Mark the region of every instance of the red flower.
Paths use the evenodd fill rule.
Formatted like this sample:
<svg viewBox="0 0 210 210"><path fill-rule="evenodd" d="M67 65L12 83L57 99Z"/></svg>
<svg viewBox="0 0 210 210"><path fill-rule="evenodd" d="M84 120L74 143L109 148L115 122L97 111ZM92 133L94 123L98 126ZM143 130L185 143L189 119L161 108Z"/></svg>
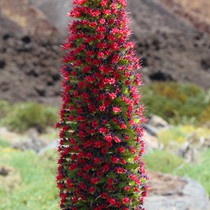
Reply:
<svg viewBox="0 0 210 210"><path fill-rule="evenodd" d="M130 147L130 151L134 154L136 153L136 150L132 147Z"/></svg>
<svg viewBox="0 0 210 210"><path fill-rule="evenodd" d="M83 190L87 190L87 187L85 183L81 182L80 184L79 182L79 187Z"/></svg>
<svg viewBox="0 0 210 210"><path fill-rule="evenodd" d="M70 164L69 170L70 169L72 171L77 169L78 167L78 165L74 163L75 164Z"/></svg>
<svg viewBox="0 0 210 210"><path fill-rule="evenodd" d="M90 153L87 153L85 157L88 159L92 158L93 154L89 152Z"/></svg>
<svg viewBox="0 0 210 210"><path fill-rule="evenodd" d="M107 199L108 195L107 193L102 193L101 196L103 199Z"/></svg>
<svg viewBox="0 0 210 210"><path fill-rule="evenodd" d="M94 147L97 148L101 148L103 146L103 142L99 141L95 141L97 142L94 142Z"/></svg>
<svg viewBox="0 0 210 210"><path fill-rule="evenodd" d="M97 17L101 14L100 10L93 10L90 12L93 17Z"/></svg>
<svg viewBox="0 0 210 210"><path fill-rule="evenodd" d="M111 10L107 9L106 9L102 12L106 15L110 15L111 14Z"/></svg>
<svg viewBox="0 0 210 210"><path fill-rule="evenodd" d="M99 131L101 133L107 133L108 131L108 129L103 127L104 128L100 128Z"/></svg>
<svg viewBox="0 0 210 210"><path fill-rule="evenodd" d="M102 210L102 208L103 207L99 206L95 208L93 209L95 210Z"/></svg>
<svg viewBox="0 0 210 210"><path fill-rule="evenodd" d="M95 192L96 188L92 186L89 188L89 192L92 194Z"/></svg>
<svg viewBox="0 0 210 210"><path fill-rule="evenodd" d="M122 200L123 203L125 204L129 204L130 203L130 199L126 197L125 196Z"/></svg>
<svg viewBox="0 0 210 210"><path fill-rule="evenodd" d="M116 204L116 207L120 208L122 206L121 202L118 201Z"/></svg>
<svg viewBox="0 0 210 210"><path fill-rule="evenodd" d="M113 206L116 204L116 200L113 198L109 198L108 201L112 207Z"/></svg>
<svg viewBox="0 0 210 210"><path fill-rule="evenodd" d="M119 158L115 157L112 157L111 159L112 163L118 163L119 162Z"/></svg>
<svg viewBox="0 0 210 210"><path fill-rule="evenodd" d="M120 113L121 111L122 110L118 107L113 107L113 112L116 113Z"/></svg>
<svg viewBox="0 0 210 210"><path fill-rule="evenodd" d="M89 181L90 179L90 175L89 174L85 174L84 178L86 178L84 179Z"/></svg>
<svg viewBox="0 0 210 210"><path fill-rule="evenodd" d="M121 124L120 126L122 129L126 129L127 127L125 124Z"/></svg>
<svg viewBox="0 0 210 210"><path fill-rule="evenodd" d="M122 164L125 165L127 163L125 159L122 158L121 161Z"/></svg>
<svg viewBox="0 0 210 210"><path fill-rule="evenodd" d="M94 164L98 164L101 163L101 159L99 158L94 158Z"/></svg>
<svg viewBox="0 0 210 210"><path fill-rule="evenodd" d="M74 0L74 4L83 4L88 0Z"/></svg>
<svg viewBox="0 0 210 210"><path fill-rule="evenodd" d="M116 167L116 172L120 174L127 172L126 171L126 170L120 167L118 167L117 169Z"/></svg>
<svg viewBox="0 0 210 210"><path fill-rule="evenodd" d="M100 181L101 180L97 177L93 178L91 180L92 185L93 184L98 184Z"/></svg>
<svg viewBox="0 0 210 210"><path fill-rule="evenodd" d="M116 143L120 143L122 141L116 136L115 135L114 140Z"/></svg>
<svg viewBox="0 0 210 210"><path fill-rule="evenodd" d="M73 203L77 203L78 202L78 198L79 197L75 196L73 198Z"/></svg>
<svg viewBox="0 0 210 210"><path fill-rule="evenodd" d="M116 93L109 93L109 97L112 99L115 99L116 97Z"/></svg>
<svg viewBox="0 0 210 210"><path fill-rule="evenodd" d="M107 5L108 3L108 1L106 0L102 0L100 4L102 7Z"/></svg>
<svg viewBox="0 0 210 210"><path fill-rule="evenodd" d="M96 27L97 26L97 22L90 22L89 25L91 27Z"/></svg>
<svg viewBox="0 0 210 210"><path fill-rule="evenodd" d="M99 109L101 112L105 111L106 108L105 105L101 105L99 108Z"/></svg>
<svg viewBox="0 0 210 210"><path fill-rule="evenodd" d="M103 18L101 18L99 22L102 24L103 24L107 21Z"/></svg>
<svg viewBox="0 0 210 210"><path fill-rule="evenodd" d="M105 154L103 155L107 154L108 150L106 148L102 148L102 154Z"/></svg>
<svg viewBox="0 0 210 210"><path fill-rule="evenodd" d="M112 78L108 80L108 83L111 84L115 84L115 80L116 79Z"/></svg>
<svg viewBox="0 0 210 210"><path fill-rule="evenodd" d="M128 191L132 188L130 186L126 186L124 189L127 191Z"/></svg>
<svg viewBox="0 0 210 210"><path fill-rule="evenodd" d="M103 138L108 142L111 142L112 141L112 137L109 133L109 135L107 135Z"/></svg>
<svg viewBox="0 0 210 210"><path fill-rule="evenodd" d="M118 147L118 151L121 153L125 153L125 148L124 147L120 147L119 149Z"/></svg>
<svg viewBox="0 0 210 210"><path fill-rule="evenodd" d="M108 166L110 165L105 164L107 165L103 166L103 168L104 172L108 172L110 167Z"/></svg>
<svg viewBox="0 0 210 210"><path fill-rule="evenodd" d="M98 58L104 58L105 56L103 52L99 52L98 54Z"/></svg>

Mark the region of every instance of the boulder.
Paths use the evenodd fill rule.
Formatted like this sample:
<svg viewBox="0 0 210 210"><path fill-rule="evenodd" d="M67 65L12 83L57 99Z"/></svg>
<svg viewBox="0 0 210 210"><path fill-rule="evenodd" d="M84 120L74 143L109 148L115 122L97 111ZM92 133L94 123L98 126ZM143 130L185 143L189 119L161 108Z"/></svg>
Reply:
<svg viewBox="0 0 210 210"><path fill-rule="evenodd" d="M32 150L36 152L38 152L43 148L50 142L45 139L41 138L39 133L35 130L37 129L33 129L27 130L29 131L24 134L20 134L13 132L9 131L7 128L3 127L1 128L0 129L0 138L7 141L11 144L14 149L25 150Z"/></svg>
<svg viewBox="0 0 210 210"><path fill-rule="evenodd" d="M145 209L148 210L209 210L210 208L209 200L208 195L204 188L197 182L190 178L182 177L178 177L170 175L163 174L158 172L149 172L150 181L149 182L149 194L145 201Z"/></svg>
<svg viewBox="0 0 210 210"><path fill-rule="evenodd" d="M155 115L152 115L149 119L148 124L153 127L155 127L155 128L160 130L161 129L168 129L169 127L169 126L168 122L164 120L164 119L159 116Z"/></svg>
<svg viewBox="0 0 210 210"><path fill-rule="evenodd" d="M32 137L32 138L29 139L25 141L17 141L13 144L13 148L18 149L23 151L28 150L32 150L36 152L39 152L42 148L46 146L46 142L41 139Z"/></svg>
<svg viewBox="0 0 210 210"><path fill-rule="evenodd" d="M16 142L25 141L29 140L29 137L25 135L23 135L13 132L9 131L6 127L0 127L0 138L4 140L7 140L9 143L14 144Z"/></svg>
<svg viewBox="0 0 210 210"><path fill-rule="evenodd" d="M155 149L159 149L159 150L163 148L163 145L158 141L157 137L152 135L148 132L145 130L144 134L143 139L145 143L145 152L148 152Z"/></svg>

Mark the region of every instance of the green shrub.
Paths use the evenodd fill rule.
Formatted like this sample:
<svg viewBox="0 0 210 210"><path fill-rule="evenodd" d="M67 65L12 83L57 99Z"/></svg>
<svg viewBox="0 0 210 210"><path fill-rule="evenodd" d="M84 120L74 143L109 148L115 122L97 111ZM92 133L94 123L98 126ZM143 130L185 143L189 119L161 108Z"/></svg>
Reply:
<svg viewBox="0 0 210 210"><path fill-rule="evenodd" d="M142 88L143 96L142 100L145 105L146 109L147 117L151 114L156 114L162 117L166 120L177 124L184 119L192 120L193 119L197 120L205 108L208 104L208 102L206 99L206 94L204 90L194 84L185 84L170 82L159 82L161 83L156 83L146 86Z"/></svg>
<svg viewBox="0 0 210 210"><path fill-rule="evenodd" d="M210 136L210 129L205 127L198 127L191 125L178 125L180 126L175 126L168 128L170 129L160 131L158 134L158 138L159 142L163 144L165 148L169 149L173 149L171 150L174 151L180 148L181 144L185 143L191 135L192 136L196 136L200 138L209 138Z"/></svg>
<svg viewBox="0 0 210 210"><path fill-rule="evenodd" d="M167 130L160 131L158 134L158 140L166 147L170 147L170 145L174 145L175 142L175 144L177 143L178 145L184 143L189 135L189 134L186 133L181 130L180 127L172 127Z"/></svg>
<svg viewBox="0 0 210 210"><path fill-rule="evenodd" d="M7 126L9 128L14 131L22 132L25 131L30 128L33 127L37 128L40 131L44 131L46 127L54 125L54 124L57 120L57 109L44 105L36 103L30 102L26 103L21 103L13 106L9 113L6 116L2 121L2 124Z"/></svg>
<svg viewBox="0 0 210 210"><path fill-rule="evenodd" d="M144 160L148 168L154 171L158 171L164 173L171 173L178 167L182 164L184 163L184 159L174 154L167 151L161 151L157 150L149 153L144 156Z"/></svg>
<svg viewBox="0 0 210 210"><path fill-rule="evenodd" d="M203 124L210 124L210 103L203 111L199 117L199 121Z"/></svg>
<svg viewBox="0 0 210 210"><path fill-rule="evenodd" d="M11 105L8 101L4 100L0 100L0 119L6 116L8 113L11 107Z"/></svg>

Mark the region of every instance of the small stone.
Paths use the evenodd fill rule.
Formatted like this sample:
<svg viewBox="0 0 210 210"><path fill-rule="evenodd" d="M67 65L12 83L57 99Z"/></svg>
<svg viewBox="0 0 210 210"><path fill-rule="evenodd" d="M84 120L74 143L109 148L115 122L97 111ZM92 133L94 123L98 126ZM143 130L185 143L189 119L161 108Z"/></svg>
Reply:
<svg viewBox="0 0 210 210"><path fill-rule="evenodd" d="M150 125L158 129L165 129L169 128L169 126L168 122L167 122L159 116L155 115L152 115L148 122Z"/></svg>

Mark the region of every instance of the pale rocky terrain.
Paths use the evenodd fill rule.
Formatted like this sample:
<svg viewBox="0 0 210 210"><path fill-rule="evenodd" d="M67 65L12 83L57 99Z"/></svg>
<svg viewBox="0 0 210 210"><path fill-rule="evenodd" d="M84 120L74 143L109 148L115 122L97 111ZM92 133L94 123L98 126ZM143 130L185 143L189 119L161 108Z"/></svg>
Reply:
<svg viewBox="0 0 210 210"><path fill-rule="evenodd" d="M165 174L148 170L148 185L149 187L148 196L145 201L145 209L148 210L210 210L209 196L203 186L196 181L188 177L180 177L168 174ZM59 141L52 136L52 133L56 134L53 129L49 129L46 134L40 134L37 130L32 128L23 134L19 134L14 132L9 131L8 128L0 127L0 134L2 139L6 139L16 151L26 151L30 150L34 151L39 155L45 154L48 151L54 151L56 154L56 149L58 145ZM167 129L171 126L168 123L158 116L153 115L145 126L145 134L146 150L146 154L154 150L162 150L163 148L157 138L157 133L161 130ZM0 166L0 180L3 175L5 179L10 179L11 172L6 174L8 175L4 175L5 168ZM186 148L185 152L189 152L192 148ZM209 145L202 145L208 148L209 148ZM210 137L207 141L210 142ZM188 161L185 156L185 161ZM199 141L195 144L198 145Z"/></svg>

